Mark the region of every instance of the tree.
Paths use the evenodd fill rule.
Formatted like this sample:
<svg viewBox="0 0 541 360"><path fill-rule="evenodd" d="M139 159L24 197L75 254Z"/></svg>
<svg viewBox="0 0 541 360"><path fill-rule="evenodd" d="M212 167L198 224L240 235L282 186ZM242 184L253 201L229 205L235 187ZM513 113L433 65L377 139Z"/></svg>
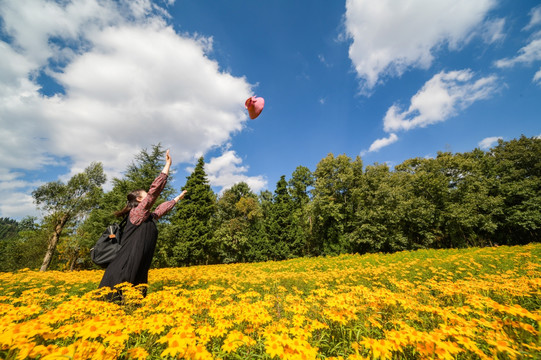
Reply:
<svg viewBox="0 0 541 360"><path fill-rule="evenodd" d="M293 251L294 254L303 255L311 255L314 251L309 247L312 243L312 219L310 215L310 204L311 200L310 195L310 191L314 184L314 177L311 171L306 167L302 166L298 166L293 173L288 185L288 187L293 205L293 209L292 214L294 218L294 225L297 229L297 237ZM302 248L298 248L298 246L302 246Z"/></svg>
<svg viewBox="0 0 541 360"><path fill-rule="evenodd" d="M18 224L16 220L7 218L0 218L0 241L7 240L16 236L18 230Z"/></svg>
<svg viewBox="0 0 541 360"><path fill-rule="evenodd" d="M251 190L245 182L240 182L227 189L219 199L217 203L216 222L216 230L215 235L221 260L225 263L257 261L263 261L268 259L268 245L264 243L266 241L265 237L260 236L260 221L262 214L261 208L256 195Z"/></svg>
<svg viewBox="0 0 541 360"><path fill-rule="evenodd" d="M167 256L168 266L178 266L182 264L208 264L217 262L216 247L214 243L213 232L211 221L216 211L216 197L210 186L204 167L204 158L200 157L194 170L187 178L187 182L182 189L188 191L182 201L178 204L175 212L171 219L171 223L164 239L170 252Z"/></svg>
<svg viewBox="0 0 541 360"><path fill-rule="evenodd" d="M10 260L12 256L13 245L18 232L18 224L16 220L7 218L0 218L0 271L8 271Z"/></svg>
<svg viewBox="0 0 541 360"><path fill-rule="evenodd" d="M314 173L315 179L314 187L312 191L313 197L312 209L313 219L314 243L312 247L317 255L334 255L350 251L349 234L354 230L354 214L357 207L355 194L355 189L359 187L362 180L362 161L359 156L353 161L347 155L340 155L336 157L331 153L319 162Z"/></svg>
<svg viewBox="0 0 541 360"><path fill-rule="evenodd" d="M282 260L300 255L300 249L302 249L302 244L299 244L300 238L293 213L294 205L288 190L286 180L283 174L277 184L270 210L266 219L267 225L267 232L270 248L270 255L273 260Z"/></svg>
<svg viewBox="0 0 541 360"><path fill-rule="evenodd" d="M492 149L490 155L495 159L495 174L499 182L498 191L504 202L503 211L499 219L500 228L497 234L497 243L510 245L519 244L524 244L531 241L538 241L541 235L541 138L528 138L523 135L519 138L506 142L500 140L497 146Z"/></svg>
<svg viewBox="0 0 541 360"><path fill-rule="evenodd" d="M444 232L447 236L448 247L485 246L493 243L492 239L498 228L498 219L502 213L502 198L497 194L498 180L494 175L494 158L484 151L475 148L472 152L450 156L449 154L439 154L436 161L445 163L444 167L448 175L448 200L443 215Z"/></svg>
<svg viewBox="0 0 541 360"><path fill-rule="evenodd" d="M48 241L48 247L39 271L46 271L50 264L61 235L68 222L84 215L97 205L100 197L103 193L101 186L106 180L101 163L93 163L82 172L75 175L65 184L60 181L50 182L34 190L32 194L37 205L42 207L48 213L48 217L53 225L53 229Z"/></svg>
<svg viewBox="0 0 541 360"><path fill-rule="evenodd" d="M414 249L430 247L443 247L442 216L448 204L449 187L456 175L456 170L448 168L449 160L453 156L449 153L439 153L437 159L415 158L407 160L395 167L395 174L397 182L396 189L401 191L402 198L397 206L396 212L401 218L398 225L406 241L404 245L406 249Z"/></svg>
<svg viewBox="0 0 541 360"><path fill-rule="evenodd" d="M36 218L30 217L26 217L19 222L19 231L16 237L7 242L5 248L0 253L0 271L13 271L24 268L37 269L41 264L41 259L47 248L48 238L51 232L51 228L47 226L47 222L43 222L41 226L35 223Z"/></svg>
<svg viewBox="0 0 541 360"><path fill-rule="evenodd" d="M5 235L0 238L0 271L13 271L23 268L35 268L40 265L35 261L45 253L47 238L43 236L43 232L38 230L39 228L35 222L37 218L31 217L26 217L18 222L15 220L4 218L0 220L7 228L3 233Z"/></svg>
<svg viewBox="0 0 541 360"><path fill-rule="evenodd" d="M349 235L351 250L358 253L375 252L387 252L405 249L407 241L405 237L400 231L400 225L401 216L397 209L402 197L397 179L385 164L376 164L367 167L362 178L362 182L354 195L357 203L354 220L355 225Z"/></svg>

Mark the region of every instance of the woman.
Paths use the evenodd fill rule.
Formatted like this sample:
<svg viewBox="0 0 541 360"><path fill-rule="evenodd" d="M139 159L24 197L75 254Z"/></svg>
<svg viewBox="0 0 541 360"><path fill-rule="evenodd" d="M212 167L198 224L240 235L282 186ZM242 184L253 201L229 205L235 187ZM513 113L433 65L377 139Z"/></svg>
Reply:
<svg viewBox="0 0 541 360"><path fill-rule="evenodd" d="M141 189L133 191L127 196L128 203L121 211L114 213L118 217L128 217L126 222L121 241L121 247L116 258L109 264L98 287L107 287L114 288L114 286L127 281L133 285L148 284L148 273L155 249L158 233L156 221L172 209L177 202L185 196L186 190L172 200L162 203L152 213L150 210L166 184L171 162L171 158L167 149L165 166L159 175L153 182L148 192ZM107 298L116 300L121 297L120 290L116 293L111 294ZM143 291L143 296L146 296L146 287Z"/></svg>

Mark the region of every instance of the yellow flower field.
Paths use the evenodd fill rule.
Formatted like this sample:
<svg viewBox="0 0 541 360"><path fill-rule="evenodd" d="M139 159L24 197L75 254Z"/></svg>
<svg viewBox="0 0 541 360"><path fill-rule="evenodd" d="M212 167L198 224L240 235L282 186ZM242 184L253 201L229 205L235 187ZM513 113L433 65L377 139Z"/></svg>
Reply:
<svg viewBox="0 0 541 360"><path fill-rule="evenodd" d="M151 270L148 296L142 299L139 290L123 284L124 304L101 302L102 293L96 289L104 271L53 272L41 273L29 270L0 274L0 357L7 359L149 359L172 358L195 359L375 359L509 359L540 358L541 350L540 324L541 318L541 243L526 246L483 248L459 250L424 250L391 254L347 255L323 258L307 258L278 262L205 266Z"/></svg>

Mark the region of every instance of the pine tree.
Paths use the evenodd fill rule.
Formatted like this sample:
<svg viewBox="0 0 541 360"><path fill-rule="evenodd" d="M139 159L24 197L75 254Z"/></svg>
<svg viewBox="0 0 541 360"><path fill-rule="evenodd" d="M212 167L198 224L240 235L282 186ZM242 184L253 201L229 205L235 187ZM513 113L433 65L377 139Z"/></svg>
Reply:
<svg viewBox="0 0 541 360"><path fill-rule="evenodd" d="M274 195L269 218L267 220L268 224L267 229L271 250L271 255L274 260L281 260L294 257L299 255L302 244L298 244L299 238L297 232L298 228L296 225L293 211L294 205L288 190L285 176L282 175L276 186L275 194Z"/></svg>
<svg viewBox="0 0 541 360"><path fill-rule="evenodd" d="M213 232L211 220L215 213L216 209L216 197L210 185L204 169L204 158L200 157L196 166L192 174L188 177L185 186L181 189L188 191L182 201L177 205L177 209L171 219L171 225L167 235L167 240L172 251L170 255L169 264L171 266L205 264L216 263L217 259L216 248L213 242Z"/></svg>
<svg viewBox="0 0 541 360"><path fill-rule="evenodd" d="M296 227L295 244L293 245L292 252L297 255L301 256L314 254L311 248L313 234L312 231L312 219L310 215L310 189L314 184L314 177L311 171L306 167L302 166L298 166L293 173L288 185L293 205L294 226Z"/></svg>

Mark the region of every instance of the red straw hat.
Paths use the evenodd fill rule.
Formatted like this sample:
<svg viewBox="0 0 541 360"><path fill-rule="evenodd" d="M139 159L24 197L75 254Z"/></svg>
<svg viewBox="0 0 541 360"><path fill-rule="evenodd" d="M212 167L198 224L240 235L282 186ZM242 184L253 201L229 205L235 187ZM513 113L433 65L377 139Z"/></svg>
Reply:
<svg viewBox="0 0 541 360"><path fill-rule="evenodd" d="M262 111L264 106L264 99L260 97L252 96L246 100L245 105L246 109L248 109L249 115L251 119L254 119L258 117Z"/></svg>

